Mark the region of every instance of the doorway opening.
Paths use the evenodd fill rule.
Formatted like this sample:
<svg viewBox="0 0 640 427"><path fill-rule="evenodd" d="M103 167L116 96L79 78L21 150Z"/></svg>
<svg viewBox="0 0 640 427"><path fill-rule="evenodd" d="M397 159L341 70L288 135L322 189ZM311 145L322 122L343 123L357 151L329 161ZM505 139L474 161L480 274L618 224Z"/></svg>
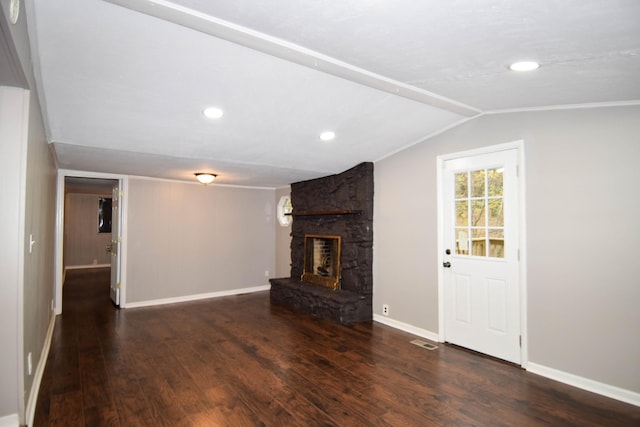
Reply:
<svg viewBox="0 0 640 427"><path fill-rule="evenodd" d="M118 184L118 180L65 176L64 194L65 198L64 203L63 267L65 272L72 269L107 268L111 265L110 253L112 220L111 216L112 188Z"/></svg>
<svg viewBox="0 0 640 427"><path fill-rule="evenodd" d="M56 314L61 314L63 305L63 286L68 271L100 271L111 276L110 294L114 303L119 307L123 285L122 273L122 243L123 239L121 199L122 189L127 179L114 175L60 170L58 176L57 192L56 251L55 261L56 265L54 310Z"/></svg>

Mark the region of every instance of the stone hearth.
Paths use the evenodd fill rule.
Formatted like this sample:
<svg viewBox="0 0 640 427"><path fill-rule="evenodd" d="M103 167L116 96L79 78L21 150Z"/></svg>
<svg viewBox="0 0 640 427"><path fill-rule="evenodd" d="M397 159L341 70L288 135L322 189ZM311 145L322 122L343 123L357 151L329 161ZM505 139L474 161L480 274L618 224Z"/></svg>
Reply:
<svg viewBox="0 0 640 427"><path fill-rule="evenodd" d="M293 212L291 251L291 277L271 279L271 301L343 324L351 324L372 319L372 308L373 210L373 163L363 163L340 174L292 184L291 193ZM341 237L340 282L337 290L302 280L304 269L305 235L328 235Z"/></svg>

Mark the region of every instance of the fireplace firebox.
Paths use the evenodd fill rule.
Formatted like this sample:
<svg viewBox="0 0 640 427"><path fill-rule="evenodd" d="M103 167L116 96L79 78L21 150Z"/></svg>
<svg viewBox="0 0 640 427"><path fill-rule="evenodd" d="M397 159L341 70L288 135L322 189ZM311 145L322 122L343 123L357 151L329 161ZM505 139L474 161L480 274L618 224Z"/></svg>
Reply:
<svg viewBox="0 0 640 427"><path fill-rule="evenodd" d="M324 286L332 290L336 290L340 288L340 268L341 236L325 235L306 235L304 242L304 269L301 279L302 281Z"/></svg>

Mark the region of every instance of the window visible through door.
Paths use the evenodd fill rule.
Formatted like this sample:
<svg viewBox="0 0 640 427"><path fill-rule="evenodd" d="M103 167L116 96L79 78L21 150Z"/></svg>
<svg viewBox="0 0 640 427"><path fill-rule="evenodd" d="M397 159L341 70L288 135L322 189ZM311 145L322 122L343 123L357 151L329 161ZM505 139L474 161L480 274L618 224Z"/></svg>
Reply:
<svg viewBox="0 0 640 427"><path fill-rule="evenodd" d="M498 258L504 258L505 250L504 209L504 193L503 168L487 168L455 173L455 231L456 241L455 251L457 255L465 255Z"/></svg>

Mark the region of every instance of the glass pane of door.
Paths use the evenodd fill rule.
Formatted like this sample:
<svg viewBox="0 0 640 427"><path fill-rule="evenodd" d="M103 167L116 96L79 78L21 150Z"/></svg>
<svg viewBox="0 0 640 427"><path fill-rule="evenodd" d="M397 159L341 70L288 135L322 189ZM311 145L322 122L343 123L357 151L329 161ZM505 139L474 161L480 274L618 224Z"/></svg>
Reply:
<svg viewBox="0 0 640 427"><path fill-rule="evenodd" d="M455 173L455 216L456 255L464 255L497 258L504 258L504 218L503 203L504 193L503 168L493 168L491 169L481 169Z"/></svg>

